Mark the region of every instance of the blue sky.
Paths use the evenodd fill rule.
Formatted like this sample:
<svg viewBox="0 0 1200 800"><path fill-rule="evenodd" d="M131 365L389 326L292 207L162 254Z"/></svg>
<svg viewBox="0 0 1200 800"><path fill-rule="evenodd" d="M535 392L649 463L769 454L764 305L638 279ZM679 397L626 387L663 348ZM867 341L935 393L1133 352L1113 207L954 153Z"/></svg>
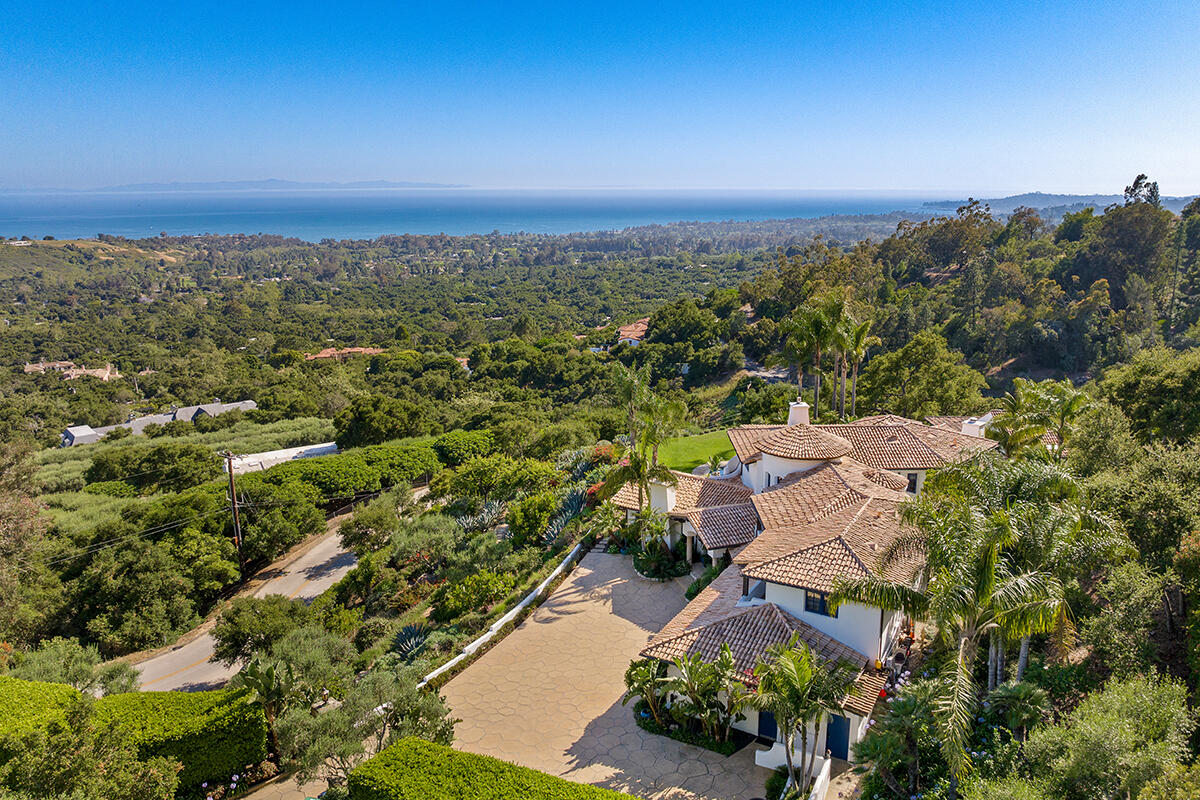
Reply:
<svg viewBox="0 0 1200 800"><path fill-rule="evenodd" d="M37 3L9 0L0 9L0 187L85 187L135 182L262 179L436 181L486 187L756 188L989 193L1020 191L1117 192L1140 170L1159 180L1164 194L1200 193L1200 46L1200 3L938 3L408 3Z"/></svg>

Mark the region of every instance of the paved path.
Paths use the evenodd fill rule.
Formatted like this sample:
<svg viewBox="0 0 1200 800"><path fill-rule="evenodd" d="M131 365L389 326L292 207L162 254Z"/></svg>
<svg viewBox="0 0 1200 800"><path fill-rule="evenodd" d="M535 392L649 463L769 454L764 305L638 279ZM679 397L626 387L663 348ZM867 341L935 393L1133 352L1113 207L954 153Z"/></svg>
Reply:
<svg viewBox="0 0 1200 800"><path fill-rule="evenodd" d="M256 598L275 593L310 601L335 583L353 567L355 559L352 553L343 550L336 532L342 516L330 521L324 537L291 562L272 566L257 575L255 580L264 581L252 593ZM183 643L134 665L141 674L141 689L154 691L170 690L193 691L215 688L222 685L236 672L235 668L208 661L214 653L214 640L208 631L212 624L211 620L202 627L204 632L197 636L182 638Z"/></svg>
<svg viewBox="0 0 1200 800"><path fill-rule="evenodd" d="M761 796L768 771L753 765L753 745L727 758L710 751L646 733L634 723L631 706L621 706L624 670L651 636L683 607L686 579L662 584L637 577L628 558L594 551L588 554L546 603L536 610L523 624L444 687L443 694L459 722L454 747L494 756L579 782L595 784L653 799L741 800Z"/></svg>

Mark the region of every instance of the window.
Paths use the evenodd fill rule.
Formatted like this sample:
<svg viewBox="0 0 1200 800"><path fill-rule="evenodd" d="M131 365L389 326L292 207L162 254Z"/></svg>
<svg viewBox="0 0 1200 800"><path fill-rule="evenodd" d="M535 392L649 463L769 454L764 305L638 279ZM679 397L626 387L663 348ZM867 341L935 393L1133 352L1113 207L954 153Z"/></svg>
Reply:
<svg viewBox="0 0 1200 800"><path fill-rule="evenodd" d="M772 485L772 477L769 472L765 474L765 482L764 486L768 487Z"/></svg>
<svg viewBox="0 0 1200 800"><path fill-rule="evenodd" d="M915 494L917 491L919 473L908 473L906 476L908 483L906 490L909 493Z"/></svg>
<svg viewBox="0 0 1200 800"><path fill-rule="evenodd" d="M837 618L837 612L830 613L828 606L828 593L805 590L805 607L806 611L824 616Z"/></svg>

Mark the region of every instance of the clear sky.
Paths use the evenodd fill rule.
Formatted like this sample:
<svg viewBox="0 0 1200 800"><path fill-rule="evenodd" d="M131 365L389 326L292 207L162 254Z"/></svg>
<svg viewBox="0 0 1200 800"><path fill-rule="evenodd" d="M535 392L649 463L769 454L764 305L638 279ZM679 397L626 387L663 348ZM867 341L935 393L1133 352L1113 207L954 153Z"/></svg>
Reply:
<svg viewBox="0 0 1200 800"><path fill-rule="evenodd" d="M137 182L263 179L431 181L493 187L769 188L997 193L1022 191L1117 192L1139 171L1159 180L1164 194L1200 193L1200 2L785 2L521 3L89 2L8 0L0 5L0 187L85 187Z"/></svg>

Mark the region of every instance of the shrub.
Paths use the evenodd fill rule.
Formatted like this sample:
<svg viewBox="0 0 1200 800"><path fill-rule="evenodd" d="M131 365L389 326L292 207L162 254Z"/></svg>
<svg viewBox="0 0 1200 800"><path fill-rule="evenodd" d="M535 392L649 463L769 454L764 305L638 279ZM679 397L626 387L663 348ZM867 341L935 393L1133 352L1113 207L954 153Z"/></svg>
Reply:
<svg viewBox="0 0 1200 800"><path fill-rule="evenodd" d="M97 721L119 723L133 735L142 758L161 756L182 763L177 797L200 796L201 783L223 781L267 759L267 723L261 708L251 703L245 690L219 690L193 693L169 692L149 692L114 695L97 701L96 711Z"/></svg>
<svg viewBox="0 0 1200 800"><path fill-rule="evenodd" d="M511 591L516 583L513 575L500 575L487 571L482 571L457 582L443 585L439 590L439 597L435 599L432 615L435 620L442 622L449 621L503 597Z"/></svg>
<svg viewBox="0 0 1200 800"><path fill-rule="evenodd" d="M714 564L705 569L701 576L691 583L685 592L685 597L688 601L692 600L718 576L722 570L722 564Z"/></svg>
<svg viewBox="0 0 1200 800"><path fill-rule="evenodd" d="M535 544L540 544L542 535L559 504L557 496L552 492L544 492L529 495L514 504L508 509L507 516L514 548L520 548Z"/></svg>
<svg viewBox="0 0 1200 800"><path fill-rule="evenodd" d="M0 739L13 735L18 735L35 729L55 720L62 719L68 704L81 693L66 684L34 682L0 675Z"/></svg>
<svg viewBox="0 0 1200 800"><path fill-rule="evenodd" d="M616 800L631 796L610 790L572 782L486 756L463 752L415 738L406 738L387 748L352 772L348 783L350 800L481 800Z"/></svg>
<svg viewBox="0 0 1200 800"><path fill-rule="evenodd" d="M265 479L278 485L294 481L310 485L316 489L324 500L351 499L356 495L381 490L381 473L377 468L367 463L363 456L352 453L291 461L272 467L264 473Z"/></svg>
<svg viewBox="0 0 1200 800"><path fill-rule="evenodd" d="M490 455L496 450L495 437L489 429L471 431L463 430L454 430L440 436L434 443L434 447L442 462L448 466L455 467L472 458Z"/></svg>
<svg viewBox="0 0 1200 800"><path fill-rule="evenodd" d="M364 449L361 456L365 462L379 472L382 487L387 488L402 484L412 485L425 482L443 469L443 464L433 446L424 443L403 445L376 445Z"/></svg>
<svg viewBox="0 0 1200 800"><path fill-rule="evenodd" d="M122 480L111 480L92 483L85 486L83 491L91 494L122 498L129 498L138 496L138 489L129 482Z"/></svg>

